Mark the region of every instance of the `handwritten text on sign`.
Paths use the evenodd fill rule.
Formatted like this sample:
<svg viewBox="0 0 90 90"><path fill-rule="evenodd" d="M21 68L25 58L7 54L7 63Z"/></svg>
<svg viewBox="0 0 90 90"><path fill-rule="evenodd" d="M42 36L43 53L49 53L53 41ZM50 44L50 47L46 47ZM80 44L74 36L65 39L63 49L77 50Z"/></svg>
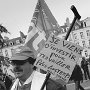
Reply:
<svg viewBox="0 0 90 90"><path fill-rule="evenodd" d="M48 71L52 74L57 76L65 82L67 83L70 77L76 63L76 62L81 55L83 48L72 43L65 40L63 40L59 38L57 38L53 35L52 37L51 35L45 45L44 49L40 52L39 57L37 59L35 63L35 67L36 66L44 70Z"/></svg>

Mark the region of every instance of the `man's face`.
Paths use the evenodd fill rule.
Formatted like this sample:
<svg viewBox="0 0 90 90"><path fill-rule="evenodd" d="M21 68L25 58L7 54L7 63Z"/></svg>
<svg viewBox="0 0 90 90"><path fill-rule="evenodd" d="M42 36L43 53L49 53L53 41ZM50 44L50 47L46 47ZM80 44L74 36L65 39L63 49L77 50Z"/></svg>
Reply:
<svg viewBox="0 0 90 90"><path fill-rule="evenodd" d="M27 60L26 62L23 62L23 61L18 61L19 60L15 61L15 62L13 61L14 63L16 63L16 64L12 64L13 65L13 70L16 77L16 78L19 78L19 79L27 79L30 76L33 70L33 65L31 64ZM20 64L22 64L21 66ZM22 62L23 62L23 63ZM18 64L17 64L18 63Z"/></svg>

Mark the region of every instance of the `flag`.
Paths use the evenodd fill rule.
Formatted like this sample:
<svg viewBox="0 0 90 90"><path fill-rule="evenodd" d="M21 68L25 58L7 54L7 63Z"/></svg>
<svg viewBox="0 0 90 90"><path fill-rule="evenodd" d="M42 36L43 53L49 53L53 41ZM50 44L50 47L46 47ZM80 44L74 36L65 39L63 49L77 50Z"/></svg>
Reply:
<svg viewBox="0 0 90 90"><path fill-rule="evenodd" d="M29 48L34 51L35 55L36 57L37 55L40 51L41 51L44 46L45 42L48 38L50 34L54 33L55 30L59 28L57 27L60 25L58 25L56 20L52 14L44 0L38 0L36 7L34 12L33 17L31 21L31 22L28 32L27 37L25 42L25 46L31 47Z"/></svg>

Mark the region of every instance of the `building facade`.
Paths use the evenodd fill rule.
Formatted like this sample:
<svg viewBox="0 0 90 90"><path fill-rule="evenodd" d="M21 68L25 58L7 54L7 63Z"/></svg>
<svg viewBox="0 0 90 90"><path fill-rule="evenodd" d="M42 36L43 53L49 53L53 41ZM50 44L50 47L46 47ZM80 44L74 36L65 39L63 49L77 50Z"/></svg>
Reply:
<svg viewBox="0 0 90 90"><path fill-rule="evenodd" d="M82 46L84 49L83 53L82 54L83 56L88 57L90 53L90 18L89 17L81 21L78 21L76 22L74 27L73 28L73 29L70 34L67 40L78 45ZM4 56L5 57L9 57L10 58L13 54L21 49L24 44L25 40L25 38L21 39L22 38L19 37L9 40L5 43L4 42L4 46L1 50L0 48L0 54ZM63 39L64 39L69 28L70 24L68 23L67 25L65 22L65 25L61 26L61 30L62 30L60 34L57 36L59 37Z"/></svg>
<svg viewBox="0 0 90 90"><path fill-rule="evenodd" d="M1 49L0 50L1 57L3 54L4 57L8 57L9 58L14 54L20 50L24 44L25 40L25 38L21 39L21 37L16 37L18 38L14 38L9 40L5 42L3 48Z"/></svg>
<svg viewBox="0 0 90 90"><path fill-rule="evenodd" d="M90 54L90 17L87 17L87 18L83 20L78 22L79 21L76 22L74 27L69 36L68 41L70 41L78 45L82 46L84 50L83 51L82 56L86 56L84 57L88 58ZM61 38L64 38L65 37L67 32L64 32L58 36ZM68 26L67 28L69 28ZM64 31L65 31L65 30L64 29Z"/></svg>

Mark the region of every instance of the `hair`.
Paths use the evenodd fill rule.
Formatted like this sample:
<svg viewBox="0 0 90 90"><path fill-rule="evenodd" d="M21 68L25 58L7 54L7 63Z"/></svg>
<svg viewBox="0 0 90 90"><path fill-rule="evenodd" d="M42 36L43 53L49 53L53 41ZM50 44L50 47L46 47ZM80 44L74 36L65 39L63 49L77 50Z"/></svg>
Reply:
<svg viewBox="0 0 90 90"><path fill-rule="evenodd" d="M35 61L37 60L31 57L27 58L29 59L25 59L31 64L34 65ZM35 65L33 68L33 70L36 70L37 68Z"/></svg>
<svg viewBox="0 0 90 90"><path fill-rule="evenodd" d="M35 62L37 60L31 57L27 58L29 59L26 59L29 63L33 65Z"/></svg>

